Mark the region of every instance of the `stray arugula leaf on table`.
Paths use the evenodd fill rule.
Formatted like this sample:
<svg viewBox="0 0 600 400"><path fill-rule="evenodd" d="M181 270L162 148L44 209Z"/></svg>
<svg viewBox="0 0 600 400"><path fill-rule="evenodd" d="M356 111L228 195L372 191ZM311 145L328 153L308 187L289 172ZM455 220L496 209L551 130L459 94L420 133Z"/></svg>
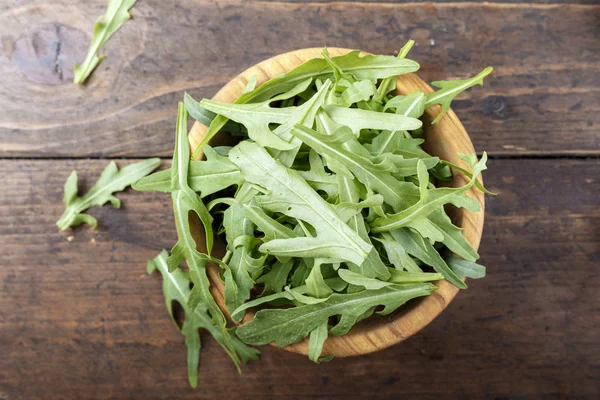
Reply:
<svg viewBox="0 0 600 400"><path fill-rule="evenodd" d="M76 63L74 66L74 84L82 84L100 63L104 60L105 56L99 57L98 54L106 43L131 17L129 11L135 4L137 0L109 0L105 15L98 18L95 24L91 44L84 62L80 65Z"/></svg>
<svg viewBox="0 0 600 400"><path fill-rule="evenodd" d="M120 208L120 200L112 194L123 190L128 186L133 184L150 173L160 165L160 158L153 158L131 164L119 170L115 162L111 161L105 169L96 183L86 194L80 197L78 195L77 172L73 171L65 183L63 201L66 207L61 217L57 222L59 229L64 231L70 227L86 223L96 229L98 222L93 216L82 212L95 205L101 206L109 202L116 208Z"/></svg>

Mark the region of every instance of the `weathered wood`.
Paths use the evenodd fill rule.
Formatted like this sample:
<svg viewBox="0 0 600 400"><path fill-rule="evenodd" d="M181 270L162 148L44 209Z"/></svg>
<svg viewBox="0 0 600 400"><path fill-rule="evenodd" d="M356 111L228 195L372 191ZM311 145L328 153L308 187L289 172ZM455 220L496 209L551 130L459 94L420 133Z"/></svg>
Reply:
<svg viewBox="0 0 600 400"><path fill-rule="evenodd" d="M76 170L91 185L107 162L97 161L0 161L0 302L0 398L84 398L88 399L173 398L409 398L438 399L442 393L445 398L596 398L600 393L600 351L597 334L600 324L600 277L598 270L600 234L599 159L563 160L491 160L485 179L489 189L502 195L487 199L486 223L481 247L482 261L488 268L488 278L469 282L470 289L460 293L450 307L423 331L399 345L368 356L335 360L328 364L314 365L303 357L265 346L262 359L244 368L244 374L239 377L228 359L210 338L205 340L199 390L187 388L184 341L172 326L164 307L159 276L145 276L145 261L176 240L168 195L128 192L122 193L123 209L117 211L109 206L91 210L101 221L97 232L85 227L60 234L54 224L61 212L62 185L72 168Z"/></svg>
<svg viewBox="0 0 600 400"><path fill-rule="evenodd" d="M427 80L456 78L473 74L489 64L497 68L484 87L462 96L455 107L478 151L486 150L492 154L558 154L575 153L598 154L600 47L597 18L600 6L451 3L380 4L367 2L306 3L190 0L150 0L138 3L133 11L134 18L106 45L106 58L85 87L71 85L73 61L84 59L94 19L103 12L105 0L75 3L65 0L50 0L42 4L18 0L0 6L0 157L129 156L170 155L177 102L186 90L196 97L211 97L224 83L249 66L265 58L298 48L321 46L357 47L373 53L392 54L408 37L418 41L411 55L422 64L421 76Z"/></svg>

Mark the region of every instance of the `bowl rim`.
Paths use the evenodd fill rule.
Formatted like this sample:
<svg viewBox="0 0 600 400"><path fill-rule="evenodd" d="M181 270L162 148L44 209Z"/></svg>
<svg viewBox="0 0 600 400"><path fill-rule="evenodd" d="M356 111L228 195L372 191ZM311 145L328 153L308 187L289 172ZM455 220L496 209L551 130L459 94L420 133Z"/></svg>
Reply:
<svg viewBox="0 0 600 400"><path fill-rule="evenodd" d="M372 317L358 323L344 336L329 336L324 345L322 355L333 354L337 357L342 357L366 354L387 348L404 340L421 330L436 318L455 297L459 289L444 280L435 283L439 288L430 295L413 301L408 307L404 307L386 317ZM429 124L443 111L438 104L426 109L424 116L424 147L433 155L447 154L446 159L459 164L457 153L475 153L472 143L460 120L451 109L434 125ZM256 76L258 85L311 59L321 57L322 48L307 48L280 54L260 62L242 72L227 83L213 96L214 101L233 102L239 97L252 76ZM455 209L453 221L463 229L463 234L477 252L483 231L485 204L483 193L471 188L467 193L479 201L481 208L479 212L472 212L462 209ZM426 94L433 92L432 88L414 73L398 76L396 83L396 91L400 94L407 94L419 89ZM228 318L230 318L224 303L224 287L218 267L209 265L208 273L211 284L211 291L220 307ZM195 120L188 136L192 152L195 152L208 128ZM285 350L306 355L308 351L308 339L284 347ZM349 53L351 49L331 47L328 51L332 57ZM466 179L460 174L455 174L451 186L457 186L466 183ZM449 131L454 131L442 147L434 138L448 136ZM252 320L254 312L249 309L242 323ZM369 54L361 51L362 55Z"/></svg>

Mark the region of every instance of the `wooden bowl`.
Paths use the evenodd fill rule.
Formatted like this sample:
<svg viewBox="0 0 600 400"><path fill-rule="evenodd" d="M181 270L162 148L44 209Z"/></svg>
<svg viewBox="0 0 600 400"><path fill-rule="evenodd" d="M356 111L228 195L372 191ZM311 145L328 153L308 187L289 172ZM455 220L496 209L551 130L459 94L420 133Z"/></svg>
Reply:
<svg viewBox="0 0 600 400"><path fill-rule="evenodd" d="M396 312L386 317L374 316L357 324L345 336L330 336L325 343L322 355L333 354L337 357L355 356L378 351L400 342L422 329L444 310L460 290L445 280L435 283L440 288L429 296L413 301ZM454 112L450 110L434 126L429 123L442 111L440 106L432 106L426 110L424 120L425 149L431 154L457 164L462 164L456 153L474 153L474 149L467 133ZM253 75L257 76L257 84L263 83L274 77L291 70L310 59L321 57L321 48L309 48L282 54L261 62L241 73L226 84L212 99L224 102L234 102L240 95ZM481 211L474 213L454 208L448 210L453 222L463 228L463 234L475 249L478 249L482 233L484 218L484 199L482 193L473 189L468 193L481 203ZM434 90L414 73L397 77L397 93L406 95L418 89L427 94ZM223 299L223 284L220 279L217 267L209 268L209 275L212 285L211 290L224 312L228 315ZM205 135L207 128L196 121L188 135L193 152ZM286 350L307 355L307 339L284 348ZM456 187L464 185L467 181L461 174L456 174L451 186ZM350 49L328 48L330 55L335 56L346 54ZM210 143L221 142L226 134L219 133ZM252 320L254 313L249 311L243 321ZM204 243L204 238L197 238L199 243ZM224 249L215 248L215 254Z"/></svg>

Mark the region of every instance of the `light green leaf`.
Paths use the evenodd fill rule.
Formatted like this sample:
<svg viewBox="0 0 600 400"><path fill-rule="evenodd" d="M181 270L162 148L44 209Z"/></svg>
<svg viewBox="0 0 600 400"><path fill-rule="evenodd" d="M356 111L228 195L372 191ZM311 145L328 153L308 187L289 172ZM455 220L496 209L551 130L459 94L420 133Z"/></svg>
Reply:
<svg viewBox="0 0 600 400"><path fill-rule="evenodd" d="M276 101L293 97L305 90L311 82L310 80L305 80L289 91L283 94L260 103L238 104L225 103L207 99L203 99L200 104L205 109L235 121L244 125L248 131L248 136L264 147L268 147L280 150L290 150L295 147L278 136L271 130L270 125L275 124L283 124L289 120L296 107L276 108L271 107L270 104Z"/></svg>
<svg viewBox="0 0 600 400"><path fill-rule="evenodd" d="M404 249L394 238L389 232L384 232L379 235L373 238L381 243L382 243L386 251L389 261L399 270L405 270L411 272L422 272L418 265L416 263L407 253Z"/></svg>
<svg viewBox="0 0 600 400"><path fill-rule="evenodd" d="M472 165L473 173L473 177L469 183L459 188L439 188L427 190L426 186L430 180L424 163L419 159L418 173L419 181L421 184L421 198L417 203L398 213L391 215L387 218L378 218L371 224L372 232L376 233L381 232L389 231L403 227L411 227L418 230L425 237L430 237L431 229L436 230L426 219L432 212L438 209L445 204L451 203L458 207L464 207L476 212L479 208L479 204L476 200L465 195L465 193L475 182L477 177L486 167L487 154L484 153L480 162ZM441 241L435 237L435 241Z"/></svg>
<svg viewBox="0 0 600 400"><path fill-rule="evenodd" d="M466 277L474 279L479 279L485 277L486 273L486 267L479 264L456 257L450 256L447 262L449 267L461 278L465 278Z"/></svg>
<svg viewBox="0 0 600 400"><path fill-rule="evenodd" d="M402 271L395 269L391 268L389 269L391 276L388 282L397 283L406 283L429 282L444 279L444 276L440 273L422 272L418 272Z"/></svg>
<svg viewBox="0 0 600 400"><path fill-rule="evenodd" d="M185 337L186 345L188 349L188 379L192 387L197 387L199 358L201 345L199 332L200 328L205 329L213 336L233 361L238 369L241 355L243 363L250 359L254 359L259 354L257 350L250 348L239 340L232 340L230 331L224 331L213 324L211 317L205 304L200 303L192 310L188 305L191 292L190 288L191 282L188 272L178 268L170 272L167 263L168 252L164 251L148 263L148 275L157 269L163 277L163 292L167 309L174 323ZM175 320L172 306L173 302L179 303L185 314L184 325L180 329Z"/></svg>
<svg viewBox="0 0 600 400"><path fill-rule="evenodd" d="M321 358L320 355L321 355L323 346L328 336L328 325L326 320L316 328L310 332L309 342L308 347L308 356L311 361L318 363L331 360L331 358L325 357Z"/></svg>
<svg viewBox="0 0 600 400"><path fill-rule="evenodd" d="M340 259L362 264L368 253L372 250L372 246L365 242L340 219L333 207L319 196L299 175L296 171L284 167L270 156L267 151L254 143L243 141L230 152L230 158L240 169L244 178L248 181L262 186L269 191L269 195L257 197L259 204L273 212L279 212L291 217L307 222L314 227L317 233L317 238L308 238L276 239L263 244L260 251L278 256L309 257L320 257Z"/></svg>
<svg viewBox="0 0 600 400"><path fill-rule="evenodd" d="M384 197L385 202L389 204L395 209L399 209L405 201L415 202L418 195L418 190L413 184L406 182L400 182L390 174L390 164L375 164L364 147L353 139L346 140L343 147L340 143L340 130L330 135L324 135L304 127L295 127L291 132L297 137L320 154L326 157L330 166L330 160L334 160L350 171L362 183Z"/></svg>
<svg viewBox="0 0 600 400"><path fill-rule="evenodd" d="M394 97L387 102L383 110L385 111L390 108L396 109L396 114L403 115L407 117L415 118L419 118L423 115L425 108L426 96L420 91L416 91L406 96L398 96Z"/></svg>
<svg viewBox="0 0 600 400"><path fill-rule="evenodd" d="M349 127L355 135L358 135L362 129L395 130L414 130L419 128L423 125L420 120L396 114L384 113L354 108L345 108L332 105L327 105L322 108L335 123Z"/></svg>
<svg viewBox="0 0 600 400"><path fill-rule="evenodd" d="M359 80L369 79L374 82L391 76L395 76L417 71L419 67L418 63L407 59L400 59L390 56L375 56L371 55L359 56L360 51L356 50L342 56L331 58L344 72L351 74ZM236 104L265 101L280 93L284 93L300 83L308 79L312 80L329 78L333 76L332 68L325 59L317 58L310 60L289 72L281 75L264 83L251 92L241 96L236 100ZM226 116L219 115L213 120L205 137L198 148L202 148L217 132L219 132L228 119Z"/></svg>
<svg viewBox="0 0 600 400"><path fill-rule="evenodd" d="M432 82L432 85L440 89L433 93L426 95L427 100L424 107L428 107L434 104L441 104L443 112L431 123L434 124L441 118L450 107L452 100L459 94L465 90L478 84L483 86L483 79L493 71L493 67L488 67L472 78L464 80L440 81L436 81Z"/></svg>
<svg viewBox="0 0 600 400"><path fill-rule="evenodd" d="M226 157L220 155L208 145L203 148L208 160L204 161L190 161L188 175L188 186L195 192L199 193L202 198L234 185L240 185L243 181L239 168ZM170 168L165 170L157 172L141 179L131 187L138 191L150 191L171 192L171 180L172 170Z"/></svg>
<svg viewBox="0 0 600 400"><path fill-rule="evenodd" d="M207 127L217 115L201 106L200 102L197 101L186 92L184 95L184 105L190 116ZM235 135L247 135L247 130L241 125L233 121L227 121L222 130Z"/></svg>
<svg viewBox="0 0 600 400"><path fill-rule="evenodd" d="M390 232L394 238L407 253L415 257L428 265L432 266L436 272L441 273L445 279L461 289L466 289L467 285L453 272L428 240L424 240L423 237L407 228L402 228Z"/></svg>
<svg viewBox="0 0 600 400"><path fill-rule="evenodd" d="M242 205L244 212L244 216L255 224L260 231L265 234L264 241L269 241L277 239L290 239L298 236L295 232L266 214L260 206L254 201L249 204Z"/></svg>
<svg viewBox="0 0 600 400"><path fill-rule="evenodd" d="M462 167L452 163L445 160L441 160L442 163L463 173L467 178L472 179L473 174L469 171L466 169ZM479 179L477 179L475 183L475 187L481 191L486 194L494 196L498 194L496 193L491 192L485 188Z"/></svg>
<svg viewBox="0 0 600 400"><path fill-rule="evenodd" d="M462 233L462 229L454 225L448 216L444 212L443 207L429 214L428 220L435 226L437 230L443 234L443 238L441 242L452 251L468 261L476 261L479 257L478 253L473 248L465 238Z"/></svg>
<svg viewBox="0 0 600 400"><path fill-rule="evenodd" d="M105 44L120 27L126 23L131 17L128 11L134 6L137 0L109 0L105 15L99 18L94 26L94 30L91 44L84 62L80 65L76 63L74 66L74 84L82 84L105 57L98 57L98 54Z"/></svg>
<svg viewBox="0 0 600 400"><path fill-rule="evenodd" d="M339 190L336 175L326 172L324 165L319 155L312 148L309 153L309 157L310 171L298 171L301 177L305 179L313 189L318 191L321 190L327 193L328 200L332 200L337 197Z"/></svg>
<svg viewBox="0 0 600 400"><path fill-rule="evenodd" d="M341 269L338 272L340 277L345 281L350 284L363 287L368 290L375 290L380 289L387 286L393 285L393 283L388 282L379 280L374 278L370 278L358 273L349 270Z"/></svg>
<svg viewBox="0 0 600 400"><path fill-rule="evenodd" d="M281 292L286 283L286 282L294 264L293 258L283 263L276 261L272 266L271 271L261 276L256 282L260 284L264 284L264 288L261 297L271 294Z"/></svg>
<svg viewBox="0 0 600 400"><path fill-rule="evenodd" d="M65 190L63 198L66 207L61 217L56 223L60 230L65 230L72 226L78 225L82 223L88 223L95 228L98 222L92 217L81 212L95 205L101 206L109 202L116 208L120 207L120 200L112 194L123 190L128 186L133 184L157 168L160 163L160 158L153 158L131 164L119 170L115 162L111 161L103 171L100 177L94 186L82 197L77 197L77 175L74 170L65 183Z"/></svg>
<svg viewBox="0 0 600 400"><path fill-rule="evenodd" d="M275 342L278 346L283 347L301 340L331 317L341 315L340 322L332 328L331 333L335 335L341 335L347 333L356 322L366 311L375 306L384 305L383 314L389 314L410 299L431 294L436 287L430 284L408 284L406 285L395 285L377 290L366 290L351 294L333 294L325 302L285 309L273 309L261 310L256 314L254 319L238 328L237 334L245 343L259 345Z"/></svg>
<svg viewBox="0 0 600 400"><path fill-rule="evenodd" d="M252 75L245 88L242 93L242 95L245 95L251 93L256 87L257 81L257 77L256 75Z"/></svg>
<svg viewBox="0 0 600 400"><path fill-rule="evenodd" d="M369 100L371 97L377 93L377 89L374 83L370 80L361 80L353 83L347 88L342 92L341 99L341 105L344 107L349 107L353 104L363 101Z"/></svg>
<svg viewBox="0 0 600 400"><path fill-rule="evenodd" d="M382 80L378 88L377 100L380 101L384 100L387 94L392 91L396 89L396 76L391 76ZM410 40L402 47L397 56L398 59L402 59L406 57L414 44L414 40Z"/></svg>
<svg viewBox="0 0 600 400"><path fill-rule="evenodd" d="M322 275L321 266L326 260L315 258L310 274L306 280L306 286L307 288L306 293L310 296L320 299L324 299L331 295L333 291L325 282Z"/></svg>

